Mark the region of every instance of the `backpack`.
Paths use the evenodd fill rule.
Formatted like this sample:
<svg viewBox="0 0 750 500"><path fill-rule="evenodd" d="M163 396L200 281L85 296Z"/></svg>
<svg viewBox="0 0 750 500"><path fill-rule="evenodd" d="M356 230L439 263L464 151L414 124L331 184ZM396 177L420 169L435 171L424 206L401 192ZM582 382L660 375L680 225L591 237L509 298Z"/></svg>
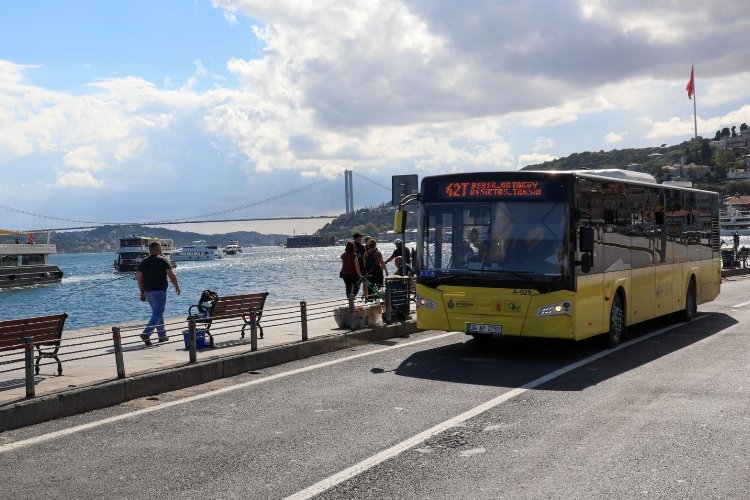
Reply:
<svg viewBox="0 0 750 500"><path fill-rule="evenodd" d="M209 314L212 307L214 303L219 297L217 293L209 289L205 289L202 293L199 300L197 305L199 313L203 314L205 317Z"/></svg>
<svg viewBox="0 0 750 500"><path fill-rule="evenodd" d="M377 269L378 265L373 252L368 251L365 255L365 270L368 274L372 271Z"/></svg>

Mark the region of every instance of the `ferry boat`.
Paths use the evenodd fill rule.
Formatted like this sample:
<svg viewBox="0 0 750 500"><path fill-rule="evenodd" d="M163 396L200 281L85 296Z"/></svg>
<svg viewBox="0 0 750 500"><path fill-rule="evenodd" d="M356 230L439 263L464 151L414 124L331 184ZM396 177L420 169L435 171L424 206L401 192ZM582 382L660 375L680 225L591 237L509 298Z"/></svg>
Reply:
<svg viewBox="0 0 750 500"><path fill-rule="evenodd" d="M726 210L720 213L720 237L729 237L733 236L735 232L741 236L745 236L750 235L750 211L738 209L730 205Z"/></svg>
<svg viewBox="0 0 750 500"><path fill-rule="evenodd" d="M49 254L56 254L56 246L49 243L49 232L47 236L47 243L37 243L31 234L23 244L15 232L7 231L0 231L4 235L8 236L8 241L0 241L0 288L20 287L33 285L58 283L62 281L63 273L58 266L49 263Z"/></svg>
<svg viewBox="0 0 750 500"><path fill-rule="evenodd" d="M116 258L113 265L115 270L121 272L132 272L137 271L138 267L142 260L149 255L149 243L157 239L141 236L132 235L119 239L119 247L116 251ZM158 239L161 244L163 257L164 255L174 268L175 264L171 260L173 245L173 239Z"/></svg>
<svg viewBox="0 0 750 500"><path fill-rule="evenodd" d="M242 248L239 243L238 239L231 239L228 244L224 248L224 253L227 255L234 255L242 253Z"/></svg>
<svg viewBox="0 0 750 500"><path fill-rule="evenodd" d="M171 256L172 262L185 261L205 261L223 258L223 250L216 245L209 245L203 240L198 240L189 245L186 245L181 248L174 251Z"/></svg>

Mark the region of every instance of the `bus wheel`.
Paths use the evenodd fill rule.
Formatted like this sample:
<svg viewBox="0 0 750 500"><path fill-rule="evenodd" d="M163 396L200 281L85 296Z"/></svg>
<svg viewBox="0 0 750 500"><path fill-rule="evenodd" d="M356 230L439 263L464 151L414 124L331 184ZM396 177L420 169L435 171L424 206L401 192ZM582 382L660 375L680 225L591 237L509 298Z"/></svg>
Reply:
<svg viewBox="0 0 750 500"><path fill-rule="evenodd" d="M681 317L682 321L686 322L690 322L694 317L697 311L697 306L695 284L694 280L691 279L689 283L688 288L686 293L685 304L685 308L682 312Z"/></svg>
<svg viewBox="0 0 750 500"><path fill-rule="evenodd" d="M621 296L618 292L614 297L610 313L609 330L604 336L604 343L606 347L613 348L619 345L625 335L625 313Z"/></svg>

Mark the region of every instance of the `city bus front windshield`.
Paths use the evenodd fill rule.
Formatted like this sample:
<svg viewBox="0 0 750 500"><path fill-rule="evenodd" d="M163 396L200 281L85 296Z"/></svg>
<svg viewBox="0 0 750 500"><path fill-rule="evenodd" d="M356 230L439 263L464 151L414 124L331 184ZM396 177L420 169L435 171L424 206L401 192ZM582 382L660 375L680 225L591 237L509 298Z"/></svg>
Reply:
<svg viewBox="0 0 750 500"><path fill-rule="evenodd" d="M568 249L565 243L567 204L556 202L534 202L513 201L509 202L465 203L436 203L428 205L422 241L426 275L487 276L497 274L506 280L510 274L516 278L542 279L558 277L567 273L568 265Z"/></svg>

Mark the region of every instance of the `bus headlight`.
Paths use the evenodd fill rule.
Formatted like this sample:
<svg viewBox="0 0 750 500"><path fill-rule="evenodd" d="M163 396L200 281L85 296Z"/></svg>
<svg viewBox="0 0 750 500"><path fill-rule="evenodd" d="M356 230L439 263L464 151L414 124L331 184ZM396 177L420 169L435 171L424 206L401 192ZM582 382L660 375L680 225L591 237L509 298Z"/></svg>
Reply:
<svg viewBox="0 0 750 500"><path fill-rule="evenodd" d="M435 302L425 297L417 296L416 301L416 306L425 308L433 311L437 311L437 306Z"/></svg>
<svg viewBox="0 0 750 500"><path fill-rule="evenodd" d="M537 317L543 317L559 315L572 315L572 303L569 301L565 301L556 303L542 306L537 310Z"/></svg>

